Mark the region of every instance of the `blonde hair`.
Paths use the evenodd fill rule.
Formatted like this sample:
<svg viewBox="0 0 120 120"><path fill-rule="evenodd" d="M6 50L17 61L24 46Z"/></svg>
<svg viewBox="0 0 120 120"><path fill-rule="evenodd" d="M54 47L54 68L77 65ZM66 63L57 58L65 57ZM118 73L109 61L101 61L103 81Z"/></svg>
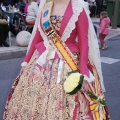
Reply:
<svg viewBox="0 0 120 120"><path fill-rule="evenodd" d="M108 15L106 11L103 11L99 14L103 17L101 18L105 18L109 16Z"/></svg>

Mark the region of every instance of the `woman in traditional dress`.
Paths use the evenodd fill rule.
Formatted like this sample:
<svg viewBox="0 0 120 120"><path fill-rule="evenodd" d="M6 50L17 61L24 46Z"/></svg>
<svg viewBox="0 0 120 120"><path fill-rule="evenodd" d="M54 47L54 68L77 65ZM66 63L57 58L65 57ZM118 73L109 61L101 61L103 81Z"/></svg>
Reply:
<svg viewBox="0 0 120 120"><path fill-rule="evenodd" d="M101 101L106 99L104 99L103 91L105 90L103 82L99 52L99 49L95 32L90 18L88 9L86 3L82 0L41 0L38 15L33 31L31 39L26 56L23 63L21 64L23 68L13 84L12 89L8 98L3 118L5 120L67 120L109 120L110 118L107 108L106 104L101 104ZM66 78L68 77L68 72L74 71L78 70L84 77L82 88L76 93L72 95L66 93L63 86ZM92 92L96 96L97 100L92 98L86 94L88 90Z"/></svg>

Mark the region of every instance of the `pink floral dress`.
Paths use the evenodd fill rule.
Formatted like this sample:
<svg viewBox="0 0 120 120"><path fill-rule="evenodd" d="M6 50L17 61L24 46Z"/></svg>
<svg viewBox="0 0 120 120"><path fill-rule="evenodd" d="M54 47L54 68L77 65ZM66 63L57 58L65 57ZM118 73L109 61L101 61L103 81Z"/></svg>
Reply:
<svg viewBox="0 0 120 120"><path fill-rule="evenodd" d="M55 59L48 60L42 67L37 64L36 61L39 57L39 55L38 51L35 51L30 61L25 68L18 76L15 81L10 92L6 106L3 119L6 120L87 120L85 119L94 120L98 120L97 118L98 116L93 115L95 111L90 109L90 105L95 104L97 103L93 102L92 104L80 90L77 94L71 95L65 93L63 88L63 84L67 76L67 72L71 71L70 70L68 66L64 63L62 73L60 77L61 80L59 84L56 82L58 75L58 67L60 59L59 58ZM91 83L92 87L93 86L98 83L98 89L96 90L94 87L94 91L101 90L100 89L99 79L96 70L96 69L94 65L90 60L89 63L89 68L91 72L92 72L96 79L96 81ZM51 21L54 27L57 31L59 31L62 19L62 17L58 16L51 16ZM106 112L107 114L108 115L104 116L104 120L109 120L109 115L107 111L107 107L101 112ZM74 54L75 59L76 57L76 62L78 62L79 54ZM99 93L104 97L103 92Z"/></svg>

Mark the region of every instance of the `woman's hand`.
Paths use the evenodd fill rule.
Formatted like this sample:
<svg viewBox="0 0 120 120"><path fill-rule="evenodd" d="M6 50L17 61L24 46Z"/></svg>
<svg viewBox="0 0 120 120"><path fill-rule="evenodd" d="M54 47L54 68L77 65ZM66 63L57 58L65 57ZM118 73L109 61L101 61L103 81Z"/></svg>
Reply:
<svg viewBox="0 0 120 120"><path fill-rule="evenodd" d="M20 71L20 76L23 72L25 67L22 67Z"/></svg>
<svg viewBox="0 0 120 120"><path fill-rule="evenodd" d="M27 64L27 62L22 62L21 65L22 69L21 67L20 74L22 74L24 70L24 69Z"/></svg>
<svg viewBox="0 0 120 120"><path fill-rule="evenodd" d="M81 90L81 92L85 92L84 93L88 91L89 89L87 80L83 80L83 84Z"/></svg>
<svg viewBox="0 0 120 120"><path fill-rule="evenodd" d="M21 63L21 67L25 67L27 65L27 61L26 63L25 61Z"/></svg>

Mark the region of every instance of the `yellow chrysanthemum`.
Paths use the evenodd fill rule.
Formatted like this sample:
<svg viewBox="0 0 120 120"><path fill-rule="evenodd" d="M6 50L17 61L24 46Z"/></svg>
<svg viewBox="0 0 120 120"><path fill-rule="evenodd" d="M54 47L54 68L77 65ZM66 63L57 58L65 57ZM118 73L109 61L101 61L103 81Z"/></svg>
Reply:
<svg viewBox="0 0 120 120"><path fill-rule="evenodd" d="M79 85L80 77L82 74L78 73L73 73L69 76L68 77L64 83L64 89L66 93L70 93L71 92Z"/></svg>

